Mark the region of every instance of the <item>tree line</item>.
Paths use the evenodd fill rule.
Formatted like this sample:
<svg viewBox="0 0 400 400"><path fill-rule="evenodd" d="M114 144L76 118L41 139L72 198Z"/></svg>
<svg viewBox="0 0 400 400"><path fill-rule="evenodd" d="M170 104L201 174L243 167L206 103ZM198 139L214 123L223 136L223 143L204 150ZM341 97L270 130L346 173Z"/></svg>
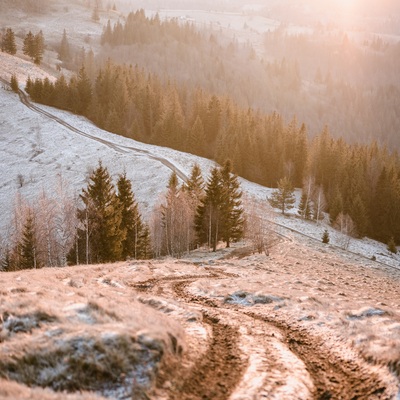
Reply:
<svg viewBox="0 0 400 400"><path fill-rule="evenodd" d="M35 64L40 65L43 58L44 48L44 36L41 30L35 35L30 31L28 32L24 38L23 42L23 46L22 50L24 54L29 56ZM14 31L10 28L7 28L4 34L0 38L1 46L1 50L15 56L17 50Z"/></svg>
<svg viewBox="0 0 400 400"><path fill-rule="evenodd" d="M85 115L101 128L144 142L173 148L213 159L220 163L229 158L234 166L234 172L242 177L269 187L277 187L279 180L286 177L294 187L305 187L310 201L314 196L314 207L318 207L318 216L324 211L329 213L333 222L340 213L349 215L354 222L359 236L367 236L386 242L393 236L396 243L400 243L400 164L398 154L373 142L367 145L346 143L342 138L338 139L333 138L327 127L311 141L308 137L307 126L294 118L287 124L277 112L268 115L252 109L242 109L229 98L208 94L199 88L192 90L172 82L162 83L158 77L133 66L117 66L109 62L99 70L93 83L83 67L69 82L62 76L54 83L46 79L27 80L26 90L33 100Z"/></svg>
<svg viewBox="0 0 400 400"><path fill-rule="evenodd" d="M36 201L36 206L31 205L18 196L9 232L10 240L0 243L1 270L6 271L46 267L61 267L65 265L114 262L128 259L145 259L167 255L179 257L202 245L206 245L215 252L219 242L225 241L227 246L243 238L245 225L244 210L241 199L242 195L237 176L233 174L230 161L226 162L223 167L214 167L207 182L203 180L201 169L198 165L194 165L189 179L180 185L176 174L172 173L165 193L153 211L151 218L146 223L142 217L132 189L132 185L125 172L119 175L115 186L106 167L100 162L89 176L87 186L83 188L78 197L71 198L67 184L61 180L55 193L51 197L43 192Z"/></svg>

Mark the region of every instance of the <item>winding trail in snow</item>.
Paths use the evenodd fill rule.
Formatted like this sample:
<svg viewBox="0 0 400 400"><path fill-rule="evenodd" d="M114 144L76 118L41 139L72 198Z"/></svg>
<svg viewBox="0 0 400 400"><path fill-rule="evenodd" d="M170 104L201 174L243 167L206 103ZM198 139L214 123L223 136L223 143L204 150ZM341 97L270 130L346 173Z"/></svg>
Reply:
<svg viewBox="0 0 400 400"><path fill-rule="evenodd" d="M73 126L64 120L45 110L36 105L31 103L27 95L19 88L18 93L21 103L31 110L44 116L47 118L52 120L63 126L69 130L79 135L95 141L107 146L118 153L127 154L133 152L145 155L150 159L160 162L166 167L177 174L180 179L185 182L188 180L188 176L174 164L168 160L162 157L154 155L150 151L130 146L119 145L109 140L103 139L91 134L85 132ZM10 87L10 83L6 80L0 77L1 82Z"/></svg>
<svg viewBox="0 0 400 400"><path fill-rule="evenodd" d="M133 146L126 146L117 144L109 140L103 139L91 134L85 132L73 126L64 120L39 107L31 102L25 92L19 89L18 94L21 102L27 107L33 111L42 115L58 123L73 132L77 134L107 146L117 152L123 154L128 154L132 152L144 155L148 158L159 162L172 171L176 173L179 178L184 182L187 182L188 176L172 162L162 157L153 154L147 150L137 148ZM320 239L316 238L305 233L279 223L269 220L268 222L289 232L291 232L314 241L320 243ZM330 246L352 255L359 256L371 262L370 258L361 253L354 252L336 245L330 244ZM390 269L400 270L400 267L389 264L379 260L375 260L374 262ZM4 83L7 87L11 87L10 83L5 79L0 77L0 82ZM276 232L281 236L291 241L291 238L287 235Z"/></svg>

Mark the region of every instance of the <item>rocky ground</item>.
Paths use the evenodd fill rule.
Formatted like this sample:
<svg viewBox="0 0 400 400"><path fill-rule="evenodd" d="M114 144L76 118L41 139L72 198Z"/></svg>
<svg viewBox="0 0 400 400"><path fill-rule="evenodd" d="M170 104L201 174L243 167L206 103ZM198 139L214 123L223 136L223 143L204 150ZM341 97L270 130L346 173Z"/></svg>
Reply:
<svg viewBox="0 0 400 400"><path fill-rule="evenodd" d="M1 325L0 348L0 399L39 398L196 399L396 399L399 391L400 323L398 310L400 303L399 285L400 271L293 235L282 239L271 248L269 256L248 254L243 243L230 250L221 249L215 254L200 250L181 260L128 261L120 264L75 267L0 274L0 309Z"/></svg>

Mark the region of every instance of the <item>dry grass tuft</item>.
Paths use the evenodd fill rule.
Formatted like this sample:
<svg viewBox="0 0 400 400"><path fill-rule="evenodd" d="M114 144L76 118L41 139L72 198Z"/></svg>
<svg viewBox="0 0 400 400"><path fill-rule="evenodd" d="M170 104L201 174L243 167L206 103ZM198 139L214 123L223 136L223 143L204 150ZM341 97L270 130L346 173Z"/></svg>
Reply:
<svg viewBox="0 0 400 400"><path fill-rule="evenodd" d="M56 338L51 343L19 356L9 357L3 357L0 361L0 376L32 387L50 388L56 391L74 392L84 390L96 391L105 394L124 388L125 392L129 394L132 390L133 376L139 386L145 389L149 387L154 379L155 372L164 352L164 346L162 342L153 340L149 337L145 340L139 337L137 338L124 334L105 333L99 336L77 336L69 338Z"/></svg>
<svg viewBox="0 0 400 400"><path fill-rule="evenodd" d="M20 315L14 315L9 312L5 311L1 316L2 326L2 336L6 335L9 336L16 333L31 333L33 329L40 328L42 324L55 322L57 319L56 317L38 309L37 311Z"/></svg>

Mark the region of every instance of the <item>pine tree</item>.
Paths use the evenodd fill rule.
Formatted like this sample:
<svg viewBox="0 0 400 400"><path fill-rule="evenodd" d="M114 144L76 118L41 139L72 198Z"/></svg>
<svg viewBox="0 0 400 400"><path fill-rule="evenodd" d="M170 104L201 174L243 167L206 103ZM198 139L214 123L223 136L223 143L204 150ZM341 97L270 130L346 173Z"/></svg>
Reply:
<svg viewBox="0 0 400 400"><path fill-rule="evenodd" d="M34 36L30 30L27 35L25 37L23 43L23 54L27 55L28 56L33 60L35 55L35 45L34 40L35 42Z"/></svg>
<svg viewBox="0 0 400 400"><path fill-rule="evenodd" d="M218 242L221 238L222 233L221 230L221 220L222 214L221 209L222 191L221 172L216 166L211 170L211 174L208 180L205 191L205 195L196 211L195 224L197 235L200 243L207 243L210 248L215 252L217 247Z"/></svg>
<svg viewBox="0 0 400 400"><path fill-rule="evenodd" d="M34 40L34 55L33 59L35 64L40 65L41 62L43 58L44 50L44 38L43 33L41 30L39 33L35 35Z"/></svg>
<svg viewBox="0 0 400 400"><path fill-rule="evenodd" d="M28 76L25 87L25 91L29 94L30 94L32 89L33 83L30 77L31 76Z"/></svg>
<svg viewBox="0 0 400 400"><path fill-rule="evenodd" d="M285 214L285 211L293 208L295 202L294 189L290 180L286 176L278 181L278 189L274 190L271 196L268 200L272 207L281 209L282 214Z"/></svg>
<svg viewBox="0 0 400 400"><path fill-rule="evenodd" d="M200 167L196 162L192 168L190 176L187 182L183 185L182 189L188 192L193 199L198 203L202 197L204 193L204 180L202 176L202 172Z"/></svg>
<svg viewBox="0 0 400 400"><path fill-rule="evenodd" d="M140 246L138 250L138 258L141 259L148 259L152 258L152 246L150 232L149 226L145 223L141 231L140 240Z"/></svg>
<svg viewBox="0 0 400 400"><path fill-rule="evenodd" d="M357 232L357 236L361 238L364 237L367 231L368 218L366 208L364 203L359 193L355 197L352 202L350 211L350 215L355 224Z"/></svg>
<svg viewBox="0 0 400 400"><path fill-rule="evenodd" d="M29 210L28 214L25 221L23 229L21 242L17 246L17 250L19 254L19 269L29 269L38 268L41 266L38 262L38 253L37 255L38 247L36 228L35 219L33 211Z"/></svg>
<svg viewBox="0 0 400 400"><path fill-rule="evenodd" d="M11 28L7 28L6 32L3 37L1 46L1 50L8 53L12 55L15 55L17 51L15 40L15 35L12 29Z"/></svg>
<svg viewBox="0 0 400 400"><path fill-rule="evenodd" d="M343 204L343 199L341 194L338 190L329 208L329 210L330 220L332 224L336 221L337 217L342 213L344 209Z"/></svg>
<svg viewBox="0 0 400 400"><path fill-rule="evenodd" d="M322 243L327 244L328 244L330 240L329 235L329 234L328 230L324 230L322 237Z"/></svg>
<svg viewBox="0 0 400 400"><path fill-rule="evenodd" d="M18 93L19 89L19 87L17 77L14 72L14 74L12 74L11 79L10 86L11 84L11 89L16 93Z"/></svg>
<svg viewBox="0 0 400 400"><path fill-rule="evenodd" d="M303 190L298 209L298 214L304 219L311 219L312 213L312 208L310 200L307 193Z"/></svg>
<svg viewBox="0 0 400 400"><path fill-rule="evenodd" d="M127 179L125 172L124 174L120 175L117 184L118 194L117 196L122 208L122 215L121 228L126 231L126 236L122 243L122 258L132 257L136 259L142 254L142 247L147 245L140 243L143 239L144 228L138 206L133 193L131 181Z"/></svg>
<svg viewBox="0 0 400 400"><path fill-rule="evenodd" d="M58 59L62 61L63 62L69 62L71 59L71 55L70 48L67 36L66 30L64 28L63 34L59 48L58 57Z"/></svg>
<svg viewBox="0 0 400 400"><path fill-rule="evenodd" d="M92 86L89 78L83 65L78 73L78 77L76 85L77 93L76 106L76 111L77 113L85 115L88 108L90 104L92 97Z"/></svg>
<svg viewBox="0 0 400 400"><path fill-rule="evenodd" d="M227 247L230 247L230 242L233 241L235 242L239 240L243 237L244 229L244 223L242 202L241 200L242 194L237 176L232 173L232 165L230 160L227 160L221 170L222 186L222 197L221 201L222 221L222 235Z"/></svg>
<svg viewBox="0 0 400 400"><path fill-rule="evenodd" d="M87 188L82 190L80 197L84 205L83 209L78 210L78 217L81 223L84 228L80 230L80 238L82 242L80 247L85 249L86 262L110 262L122 259L123 242L126 236L126 231L121 227L122 215L122 208L119 200L117 196L108 171L99 160L98 168L91 174Z"/></svg>
<svg viewBox="0 0 400 400"><path fill-rule="evenodd" d="M395 254L397 254L397 249L396 244L393 237L391 237L387 244L387 250L392 253Z"/></svg>

